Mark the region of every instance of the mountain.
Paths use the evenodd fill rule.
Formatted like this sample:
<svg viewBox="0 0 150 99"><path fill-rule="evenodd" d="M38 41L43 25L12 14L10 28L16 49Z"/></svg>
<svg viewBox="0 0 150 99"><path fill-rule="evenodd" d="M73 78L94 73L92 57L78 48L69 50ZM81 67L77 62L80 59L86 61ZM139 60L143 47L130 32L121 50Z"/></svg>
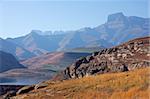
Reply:
<svg viewBox="0 0 150 99"><path fill-rule="evenodd" d="M58 44L62 38L64 36L62 35L40 35L34 30L33 32L32 30L30 34L29 32L29 34L22 37L12 39L12 38L7 39L7 41L13 42L14 43L20 46L21 46L31 52L36 55L40 55L45 53L55 51L58 47L59 45Z"/></svg>
<svg viewBox="0 0 150 99"><path fill-rule="evenodd" d="M123 13L117 13L109 15L106 23L99 26L93 29L99 32L100 34L101 32L101 38L104 39L109 40L108 42L112 43L113 45L117 45L127 41L135 38L149 36L150 19L148 18L143 18L134 16L130 16L128 17L123 15Z"/></svg>
<svg viewBox="0 0 150 99"><path fill-rule="evenodd" d="M150 41L150 37L144 37L142 38L138 38L127 42L117 46L110 48L108 48L98 52L94 52L92 55L78 59L78 60L68 67L66 69L56 76L56 79L64 79L79 78L90 75L101 74L106 73L119 72L130 71L138 68L149 67L150 65L150 59L149 61L150 55L149 51Z"/></svg>
<svg viewBox="0 0 150 99"><path fill-rule="evenodd" d="M127 41L135 38L149 36L150 19L148 18L144 18L133 16L126 16L122 14L124 13L116 13L108 16L107 21L107 22L94 28L87 27L74 31L69 32L67 36L65 36L63 40L60 43L61 47L56 50L62 50L71 48L84 47L93 47L97 46L110 47L120 44Z"/></svg>
<svg viewBox="0 0 150 99"><path fill-rule="evenodd" d="M35 56L35 54L34 54L22 47L12 42L10 42L1 38L0 39L0 51L4 51L5 52L10 53L16 57L17 59L21 60L31 57Z"/></svg>
<svg viewBox="0 0 150 99"><path fill-rule="evenodd" d="M74 31L54 31L56 32L47 31L43 32L39 30L34 30L30 33L24 36L16 38L12 38L6 39L7 41L12 42L31 52L36 55L39 55L44 54L48 52L59 51L65 51L76 48L83 47L100 47L109 48L113 46L115 46L122 43L135 38L148 36L149 35L150 19L148 18L144 18L133 16L126 16L122 13L120 12L114 14L108 15L107 21L103 24L93 28L88 27L82 28L78 30Z"/></svg>
<svg viewBox="0 0 150 99"><path fill-rule="evenodd" d="M91 28L83 28L81 29L76 31L72 31L68 33L67 34L59 44L60 44L60 47L56 50L60 51L65 50L72 49L80 47L98 47L96 46L101 47L107 47L112 46L112 44L107 42L107 40L101 39L100 38L101 34L93 29Z"/></svg>
<svg viewBox="0 0 150 99"><path fill-rule="evenodd" d="M22 64L29 69L47 69L45 68L53 70L58 71L62 70L66 68L66 66L70 65L72 62L77 61L75 60L83 56L87 56L91 54L90 53L86 53L74 52L53 52L45 54L44 54L34 57L28 59L23 61L21 61L21 65Z"/></svg>
<svg viewBox="0 0 150 99"><path fill-rule="evenodd" d="M18 62L14 56L8 53L1 51L0 52L0 72L3 72L11 69L20 68L26 68Z"/></svg>

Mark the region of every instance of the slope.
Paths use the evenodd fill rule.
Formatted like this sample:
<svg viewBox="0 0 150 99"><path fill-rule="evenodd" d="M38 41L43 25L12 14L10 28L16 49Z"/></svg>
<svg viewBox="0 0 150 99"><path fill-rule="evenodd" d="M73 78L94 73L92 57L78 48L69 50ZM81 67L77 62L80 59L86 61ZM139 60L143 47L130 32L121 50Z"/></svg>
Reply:
<svg viewBox="0 0 150 99"><path fill-rule="evenodd" d="M35 54L34 54L22 47L14 43L8 41L0 38L0 50L5 52L10 53L16 57L17 59L21 60L35 56Z"/></svg>
<svg viewBox="0 0 150 99"><path fill-rule="evenodd" d="M14 56L8 53L6 53L2 51L0 51L0 72L3 72L11 69L20 68L26 68L18 62Z"/></svg>
<svg viewBox="0 0 150 99"><path fill-rule="evenodd" d="M30 58L26 60L20 62L29 69L41 69L39 68L43 69L42 68L55 70L57 71L62 70L66 68L66 66L70 65L73 62L77 60L75 59L81 58L79 57L90 55L90 53L86 53L70 52L53 52L49 53L41 55L31 58Z"/></svg>
<svg viewBox="0 0 150 99"><path fill-rule="evenodd" d="M142 99L149 99L149 90L150 92L149 85L150 85L149 80L149 74L150 68L146 68L142 69L137 69L133 71L120 73L111 73L93 76L85 77L80 79L76 79L61 81L54 82L50 81L43 82L41 85L48 85L44 88L42 88L30 91L28 93L20 94L19 94L13 98L18 99L30 99L34 98L39 99L49 99L47 98L54 99L133 99L137 98Z"/></svg>

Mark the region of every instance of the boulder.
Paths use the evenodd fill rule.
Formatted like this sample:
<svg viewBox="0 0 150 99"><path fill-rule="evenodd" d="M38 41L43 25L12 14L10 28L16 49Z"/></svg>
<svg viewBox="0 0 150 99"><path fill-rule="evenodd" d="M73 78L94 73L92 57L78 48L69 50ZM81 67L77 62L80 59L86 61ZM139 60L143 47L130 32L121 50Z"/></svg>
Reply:
<svg viewBox="0 0 150 99"><path fill-rule="evenodd" d="M16 94L21 94L26 93L35 89L33 88L36 86L32 85L31 86L27 86L23 87L22 88L18 90Z"/></svg>
<svg viewBox="0 0 150 99"><path fill-rule="evenodd" d="M4 96L3 94L3 99L11 99L9 98L16 95L16 91L11 90L13 91L8 91Z"/></svg>
<svg viewBox="0 0 150 99"><path fill-rule="evenodd" d="M43 88L48 86L48 84L44 83L38 83L40 84L36 84L34 88L36 90L40 88Z"/></svg>

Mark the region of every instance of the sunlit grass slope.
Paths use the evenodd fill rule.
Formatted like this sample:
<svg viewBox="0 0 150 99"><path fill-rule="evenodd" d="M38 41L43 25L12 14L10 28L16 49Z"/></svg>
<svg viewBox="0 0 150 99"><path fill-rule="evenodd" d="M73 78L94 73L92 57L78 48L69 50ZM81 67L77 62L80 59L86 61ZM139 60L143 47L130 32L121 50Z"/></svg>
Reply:
<svg viewBox="0 0 150 99"><path fill-rule="evenodd" d="M99 75L95 76L91 76L78 79L75 79L57 82L53 82L49 81L43 83L47 83L48 85L47 87L36 90L34 90L30 92L25 94L19 95L16 97L14 98L21 99L65 99L150 99L150 90L149 86L150 74L150 68L146 68L142 69L138 69L133 71L120 73L112 73Z"/></svg>

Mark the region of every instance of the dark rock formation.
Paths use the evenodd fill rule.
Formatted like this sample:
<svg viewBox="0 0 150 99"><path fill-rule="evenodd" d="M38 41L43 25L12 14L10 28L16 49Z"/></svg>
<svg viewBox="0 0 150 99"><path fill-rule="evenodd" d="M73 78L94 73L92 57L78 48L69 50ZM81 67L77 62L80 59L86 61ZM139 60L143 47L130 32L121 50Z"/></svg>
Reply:
<svg viewBox="0 0 150 99"><path fill-rule="evenodd" d="M70 66L66 68L63 72L57 75L56 78L61 79L65 79L78 78L89 75L101 74L109 72L121 72L133 70L139 68L150 66L150 59L149 61L150 55L150 37L143 37L145 38L140 38L132 40L121 45L112 48L101 50L103 51L93 53L92 56L89 56L81 58L74 63Z"/></svg>
<svg viewBox="0 0 150 99"><path fill-rule="evenodd" d="M27 86L23 87L16 92L16 94L21 94L26 93L35 89L33 88L36 86L32 85L31 86Z"/></svg>
<svg viewBox="0 0 150 99"><path fill-rule="evenodd" d="M7 92L7 95L13 92L15 92L22 87L24 86L22 85L0 85L0 96L6 94Z"/></svg>
<svg viewBox="0 0 150 99"><path fill-rule="evenodd" d="M44 83L38 83L40 84L36 84L34 88L35 90L46 87L49 85Z"/></svg>
<svg viewBox="0 0 150 99"><path fill-rule="evenodd" d="M11 99L9 98L16 95L16 91L12 90L14 91L8 91L4 96L3 94L3 99Z"/></svg>

